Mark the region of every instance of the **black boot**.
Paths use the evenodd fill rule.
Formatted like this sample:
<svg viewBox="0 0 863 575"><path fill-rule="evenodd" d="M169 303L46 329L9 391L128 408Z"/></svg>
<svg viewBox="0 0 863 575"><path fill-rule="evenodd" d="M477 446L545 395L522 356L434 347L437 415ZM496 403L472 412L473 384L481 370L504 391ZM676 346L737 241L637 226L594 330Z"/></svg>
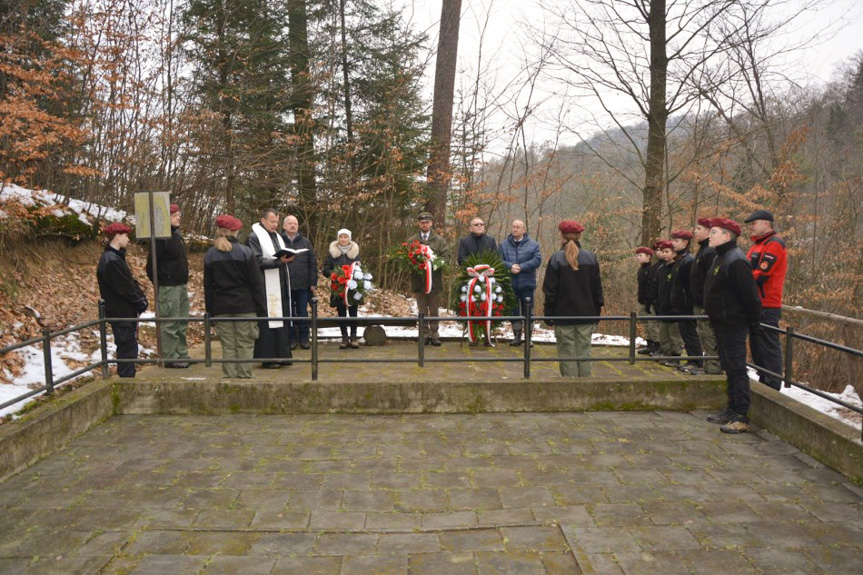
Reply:
<svg viewBox="0 0 863 575"><path fill-rule="evenodd" d="M517 346L522 345L523 341L522 336L522 331L520 330L514 330L514 337L513 341L509 344L512 346Z"/></svg>

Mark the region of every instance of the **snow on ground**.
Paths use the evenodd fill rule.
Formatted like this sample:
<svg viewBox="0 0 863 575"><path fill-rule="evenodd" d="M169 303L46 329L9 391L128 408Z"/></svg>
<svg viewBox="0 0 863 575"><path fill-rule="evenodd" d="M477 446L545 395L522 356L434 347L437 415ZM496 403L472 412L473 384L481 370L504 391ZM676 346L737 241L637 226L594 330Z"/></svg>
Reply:
<svg viewBox="0 0 863 575"><path fill-rule="evenodd" d="M59 218L71 213L76 214L80 221L89 226L93 224L90 218L106 220L113 222L121 222L127 218L126 212L99 205L99 204L84 202L45 190L31 190L9 183L0 184L0 203L12 200L16 200L23 205L39 207L57 205L54 215ZM0 208L0 218L6 218L5 212Z"/></svg>
<svg viewBox="0 0 863 575"><path fill-rule="evenodd" d="M0 403L10 400L44 384L44 362L42 349L33 346L28 346L18 351L24 356L26 364L22 373L11 385L0 385ZM81 362L95 362L99 360L99 349L88 355L82 352L77 334L71 333L52 341L52 362L54 377L60 378L78 369L67 364L67 360ZM796 387L787 388L783 387L781 392L825 414L855 427L860 425L860 416L852 411ZM396 326L384 326L389 339L417 339L418 327ZM456 339L463 337L464 322L441 321L440 337ZM629 346L629 338L595 333L592 339L592 345L617 346ZM553 329L537 324L534 329L533 339L538 343L555 343ZM842 394L830 394L850 404L863 407L863 403L850 384ZM318 329L318 337L324 339L340 339L340 331L338 327ZM34 397L0 410L0 416L17 412ZM505 340L512 339L510 323L506 322L498 331L499 338ZM358 312L360 317L376 316L384 318L363 305ZM109 330L108 339L108 356L113 359L116 349ZM155 350L139 348L139 353L146 357L155 356ZM750 377L754 380L759 379L755 371L750 369ZM146 312L142 317L153 318L153 312ZM358 334L362 338L364 327L359 325ZM642 346L645 342L638 338L635 343ZM148 321L144 325L154 325Z"/></svg>

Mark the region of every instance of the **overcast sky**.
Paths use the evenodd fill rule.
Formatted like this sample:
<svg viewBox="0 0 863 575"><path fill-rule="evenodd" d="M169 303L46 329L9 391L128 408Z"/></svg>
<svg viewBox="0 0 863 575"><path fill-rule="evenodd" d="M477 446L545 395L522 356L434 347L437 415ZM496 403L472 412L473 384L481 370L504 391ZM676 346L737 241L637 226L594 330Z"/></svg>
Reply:
<svg viewBox="0 0 863 575"><path fill-rule="evenodd" d="M501 87L517 75L526 52L535 53L527 41L526 22L536 27L541 25L543 16L539 0L463 0L459 50L459 77L457 87L471 81L476 72L478 55L482 44L483 75L487 78L493 76L495 85ZM831 79L838 65L863 49L863 0L824 0L821 9L800 20L790 39L821 36L811 47L796 54L795 58L787 63L789 76L802 83L821 84ZM412 13L415 28L427 31L433 45L437 42L441 0L392 0L406 3ZM539 121L529 129L529 135L538 144L550 137L547 128ZM430 93L433 80L434 60L429 69L427 84ZM555 106L551 100L544 105L545 113L553 113ZM810 0L790 0L799 4ZM561 0L572 3L577 0Z"/></svg>

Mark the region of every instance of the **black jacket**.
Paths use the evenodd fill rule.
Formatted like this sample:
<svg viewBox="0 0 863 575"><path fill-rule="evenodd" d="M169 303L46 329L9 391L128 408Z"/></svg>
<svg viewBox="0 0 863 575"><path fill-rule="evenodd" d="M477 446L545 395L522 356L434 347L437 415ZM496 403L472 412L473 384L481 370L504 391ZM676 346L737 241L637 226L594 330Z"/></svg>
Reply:
<svg viewBox="0 0 863 575"><path fill-rule="evenodd" d="M751 267L744 254L737 246L736 240L732 240L716 248L717 256L707 276L704 287L704 304L705 311L712 321L741 325L752 325L760 322L761 302L756 283L753 277Z"/></svg>
<svg viewBox="0 0 863 575"><path fill-rule="evenodd" d="M652 312L658 313L656 310L659 294L658 295L659 280L665 265L665 261L657 260L650 267L645 304L648 309L648 313Z"/></svg>
<svg viewBox="0 0 863 575"><path fill-rule="evenodd" d="M238 243L236 238L228 238L232 245L231 252L222 252L211 246L204 257L204 286L206 311L212 316L229 314L254 313L261 318L267 315L265 295L262 275L259 269L256 255L252 249Z"/></svg>
<svg viewBox="0 0 863 575"><path fill-rule="evenodd" d="M460 239L458 247L457 261L460 266L470 255L487 251L497 252L498 248L495 239L488 235L484 234L478 236L474 234L469 235Z"/></svg>
<svg viewBox="0 0 863 575"><path fill-rule="evenodd" d="M562 248L550 258L545 274L542 288L545 298L545 316L599 316L604 305L603 293L598 260L591 251L580 249L578 257L578 271L572 270L565 256L565 252ZM592 324L599 320L591 319L589 320L554 320L555 325Z"/></svg>
<svg viewBox="0 0 863 575"><path fill-rule="evenodd" d="M310 240L298 233L292 242L288 237L286 233L282 232L281 235L286 247L290 249L308 249L309 251L296 255L293 261L288 264L288 268L290 273L291 285L291 290L304 290L316 285L317 277L317 257L312 244Z"/></svg>
<svg viewBox="0 0 863 575"><path fill-rule="evenodd" d="M704 308L704 284L708 273L716 257L716 252L713 248L709 246L709 238L701 241L691 269L691 284L690 288L694 305Z"/></svg>
<svg viewBox="0 0 863 575"><path fill-rule="evenodd" d="M693 301L691 293L691 269L694 262L694 257L687 249L678 253L678 257L671 271L672 276L671 280L670 309L670 313L674 315L691 315L693 312Z"/></svg>
<svg viewBox="0 0 863 575"><path fill-rule="evenodd" d="M148 303L145 296L138 283L134 278L126 261L126 249L118 250L108 245L105 249L99 261L97 268L97 278L101 297L105 302L105 311L108 318L134 318L147 309Z"/></svg>
<svg viewBox="0 0 863 575"><path fill-rule="evenodd" d="M667 262L663 261L661 265L657 270L657 290L656 288L657 297L654 303L654 308L657 315L671 315L671 298L672 272L675 262Z"/></svg>
<svg viewBox="0 0 863 575"><path fill-rule="evenodd" d="M351 241L347 253L342 253L338 246L338 242L335 241L330 244L322 271L322 275L328 280L336 267L351 264L356 261L360 261L359 252L359 246L355 242ZM332 292L330 298L330 306L337 307L344 304L343 300L337 298Z"/></svg>
<svg viewBox="0 0 863 575"><path fill-rule="evenodd" d="M648 290L653 266L648 262L639 266L637 273L638 296L637 300L639 304L646 305L648 302Z"/></svg>
<svg viewBox="0 0 863 575"><path fill-rule="evenodd" d="M171 238L155 240L158 272L158 282L160 286L170 286L187 285L189 276L188 259L184 242L178 228L172 227ZM153 281L152 259L152 248L147 258L146 271L147 275L151 282Z"/></svg>

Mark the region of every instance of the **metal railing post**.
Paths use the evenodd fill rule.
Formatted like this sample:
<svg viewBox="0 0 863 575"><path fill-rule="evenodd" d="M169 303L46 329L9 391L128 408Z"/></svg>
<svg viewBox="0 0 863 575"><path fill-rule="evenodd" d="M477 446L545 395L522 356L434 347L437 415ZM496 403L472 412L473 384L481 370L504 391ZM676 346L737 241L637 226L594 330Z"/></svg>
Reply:
<svg viewBox="0 0 863 575"><path fill-rule="evenodd" d="M630 342L629 347L629 365L635 365L636 359L636 339L637 317L637 313L633 310L630 315L629 330L629 338Z"/></svg>
<svg viewBox="0 0 863 575"><path fill-rule="evenodd" d="M313 381L317 381L318 377L318 335L317 331L318 317L317 307L318 299L316 295L311 298L311 304L312 310L310 331L311 339L311 376Z"/></svg>
<svg viewBox="0 0 863 575"><path fill-rule="evenodd" d="M532 299L528 297L524 299L525 304L524 309L525 317L525 322L523 328L525 338L524 343L524 379L530 379L531 371L531 364L532 326Z"/></svg>
<svg viewBox="0 0 863 575"><path fill-rule="evenodd" d="M424 367L424 346L425 340L423 327L423 323L425 315L424 313L420 312L418 316L419 317L418 344L418 363L419 367Z"/></svg>
<svg viewBox="0 0 863 575"><path fill-rule="evenodd" d="M43 336L43 351L45 375L46 395L52 395L54 392L54 387L52 361L51 355L50 332L49 328L43 328L42 332Z"/></svg>
<svg viewBox="0 0 863 575"><path fill-rule="evenodd" d="M204 332L205 354L205 366L208 368L212 366L212 351L211 322L211 318L209 313L204 313Z"/></svg>
<svg viewBox="0 0 863 575"><path fill-rule="evenodd" d="M102 379L107 379L109 375L108 367L107 344L107 324L106 320L105 303L101 298L98 305L100 340L101 372Z"/></svg>
<svg viewBox="0 0 863 575"><path fill-rule="evenodd" d="M793 379L793 349L794 329L789 326L786 331L785 361L784 380L784 387L790 387Z"/></svg>

